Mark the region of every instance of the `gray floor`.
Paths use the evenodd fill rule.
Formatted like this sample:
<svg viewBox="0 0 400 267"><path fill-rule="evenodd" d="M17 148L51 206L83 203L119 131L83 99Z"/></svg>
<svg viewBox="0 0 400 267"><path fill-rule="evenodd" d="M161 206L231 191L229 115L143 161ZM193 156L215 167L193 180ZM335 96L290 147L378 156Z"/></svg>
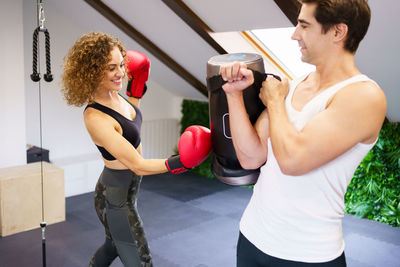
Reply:
<svg viewBox="0 0 400 267"><path fill-rule="evenodd" d="M180 176L168 175L158 175L145 177L140 192L138 206L141 214L156 267L235 267L235 254L239 219L251 195L251 189L243 187L231 187L216 181L186 173ZM46 252L47 266L67 267L87 265L92 255L104 239L103 229L96 216L93 206L93 192L69 198L66 203L66 221L48 226L46 230ZM344 237L346 242L346 256L349 267L400 267L400 229L383 224L346 215L343 224ZM42 266L41 230L38 229L0 238L0 267ZM124 266L117 259L111 266L116 267Z"/></svg>

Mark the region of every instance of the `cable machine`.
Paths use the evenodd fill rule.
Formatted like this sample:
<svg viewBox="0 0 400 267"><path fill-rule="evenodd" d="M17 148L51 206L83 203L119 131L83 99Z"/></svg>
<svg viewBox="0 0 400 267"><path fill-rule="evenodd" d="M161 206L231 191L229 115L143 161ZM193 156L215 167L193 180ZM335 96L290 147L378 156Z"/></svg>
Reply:
<svg viewBox="0 0 400 267"><path fill-rule="evenodd" d="M33 71L30 77L33 82L38 82L39 111L40 133L40 154L43 155L42 140L42 123L41 100L41 76L39 71L38 73L38 66L40 70L40 57L38 59L38 53L40 56L39 42L39 34L40 32L44 33L45 37L45 45L46 67L46 72L44 75L44 79L46 82L50 82L54 79L51 73L50 48L50 36L49 31L45 28L44 23L45 20L44 11L42 0L37 0L37 27L33 33L33 56L32 65ZM42 216L42 220L40 223L41 230L42 250L42 266L45 267L46 265L46 226L44 208L44 200L43 167L43 158L41 155L41 178Z"/></svg>

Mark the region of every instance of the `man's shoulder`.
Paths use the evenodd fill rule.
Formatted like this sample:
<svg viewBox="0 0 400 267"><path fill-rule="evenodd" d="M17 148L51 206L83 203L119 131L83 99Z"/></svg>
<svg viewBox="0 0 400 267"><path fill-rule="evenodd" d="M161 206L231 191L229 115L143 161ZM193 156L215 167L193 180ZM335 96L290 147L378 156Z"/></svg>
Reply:
<svg viewBox="0 0 400 267"><path fill-rule="evenodd" d="M367 78L360 79L350 83L343 87L334 95L329 103L331 107L337 107L341 109L345 110L354 114L360 113L365 115L370 112L375 113L381 113L385 115L387 106L385 93L376 82L372 80L367 77Z"/></svg>
<svg viewBox="0 0 400 267"><path fill-rule="evenodd" d="M351 83L344 87L341 93L351 96L358 97L360 97L360 99L368 100L369 99L377 101L382 101L386 99L384 92L380 86L374 81L373 80L368 78L368 79L357 81L353 83Z"/></svg>
<svg viewBox="0 0 400 267"><path fill-rule="evenodd" d="M368 80L363 80L351 83L344 87L336 94L332 102L333 105L335 101L336 102L335 106L342 108L348 112L354 114L358 114L363 117L364 116L368 116L372 117L376 116L380 117L384 117L386 113L387 106L386 97L384 92L377 83L370 79Z"/></svg>

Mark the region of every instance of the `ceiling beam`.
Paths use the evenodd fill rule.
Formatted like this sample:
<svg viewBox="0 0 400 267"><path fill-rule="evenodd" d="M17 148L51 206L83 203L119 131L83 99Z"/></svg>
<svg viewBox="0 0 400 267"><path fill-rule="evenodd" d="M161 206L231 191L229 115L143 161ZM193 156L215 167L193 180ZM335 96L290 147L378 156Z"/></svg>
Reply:
<svg viewBox="0 0 400 267"><path fill-rule="evenodd" d="M218 44L210 35L210 33L215 32L211 28L194 13L182 0L162 0L167 6L189 26L212 47L220 54L225 54L228 52Z"/></svg>
<svg viewBox="0 0 400 267"><path fill-rule="evenodd" d="M298 0L274 0L274 1L286 16L294 26L297 25L297 20L301 4Z"/></svg>
<svg viewBox="0 0 400 267"><path fill-rule="evenodd" d="M113 10L101 1L99 0L83 0L88 4L106 18L117 27L121 30L152 54L157 58L178 75L190 84L206 97L208 96L208 91L204 84L201 82L175 61L157 46L153 43L141 33L133 27Z"/></svg>

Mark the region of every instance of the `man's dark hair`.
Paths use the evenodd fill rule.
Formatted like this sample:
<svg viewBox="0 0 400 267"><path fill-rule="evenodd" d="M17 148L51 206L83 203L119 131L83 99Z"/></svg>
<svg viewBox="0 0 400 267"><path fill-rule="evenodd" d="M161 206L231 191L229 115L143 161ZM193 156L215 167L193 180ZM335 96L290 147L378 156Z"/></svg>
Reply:
<svg viewBox="0 0 400 267"><path fill-rule="evenodd" d="M344 48L350 52L355 53L361 41L367 32L370 23L371 13L367 0L299 0L303 3L316 3L317 5L314 16L318 22L322 25L323 31L325 33L333 26L340 23L345 23L348 27L348 33Z"/></svg>

